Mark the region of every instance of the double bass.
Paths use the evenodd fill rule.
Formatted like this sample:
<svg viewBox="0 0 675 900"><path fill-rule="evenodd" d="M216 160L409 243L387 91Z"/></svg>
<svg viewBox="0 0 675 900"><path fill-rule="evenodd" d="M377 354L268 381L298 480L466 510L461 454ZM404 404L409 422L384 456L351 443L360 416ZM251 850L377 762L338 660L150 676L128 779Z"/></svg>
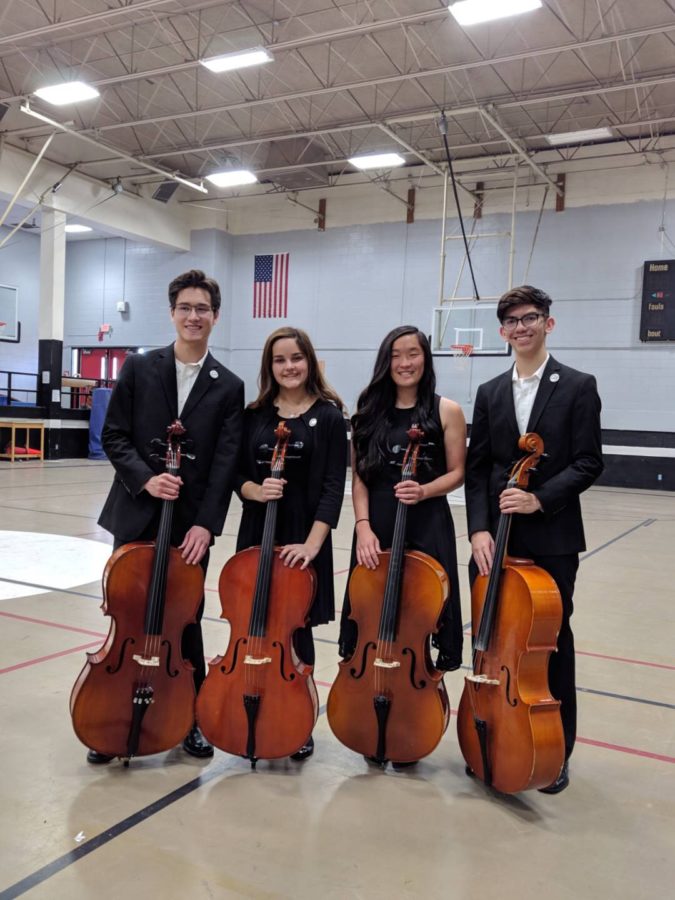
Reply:
<svg viewBox="0 0 675 900"><path fill-rule="evenodd" d="M181 641L184 628L194 622L203 595L204 577L201 567L187 564L178 549L170 545L174 500L163 500L156 541L128 543L118 548L107 563L103 576L103 612L112 619L107 639L98 651L90 654L71 692L70 709L75 734L86 746L103 754L121 757L127 766L131 757L149 755L170 749L182 741L194 723L195 690L192 665L182 658ZM181 439L186 431L177 419L167 430L165 469L169 474L178 475L181 463Z"/></svg>
<svg viewBox="0 0 675 900"><path fill-rule="evenodd" d="M349 748L384 766L390 760L399 763L414 762L431 753L443 737L449 718L449 705L442 672L433 666L429 646L429 635L436 631L449 591L448 577L441 565L424 552L404 550L408 505L398 501L392 547L379 555L380 563L374 571L357 564L348 582L352 617L358 625L357 645L351 658L340 662L338 675L330 691L327 703L327 720L336 737ZM415 477L423 431L414 424L407 433L409 440L402 466L402 481Z"/></svg>
<svg viewBox="0 0 675 900"><path fill-rule="evenodd" d="M302 569L285 566L279 558L281 548L274 545L278 500L271 500L267 502L261 546L238 551L224 566L219 581L222 617L230 621L231 635L226 654L213 659L197 700L197 721L206 738L221 750L249 759L254 769L258 759L273 759L292 755L308 742L318 715L318 697L312 674L314 668L299 660L292 644L293 632L306 625L316 590L316 577L313 567ZM277 439L271 461L271 477L281 479L291 433L283 420L274 432Z"/></svg>
<svg viewBox="0 0 675 900"><path fill-rule="evenodd" d="M495 540L495 551L490 576L477 576L472 591L473 664L471 674L467 676L459 707L457 724L460 747L469 769L487 785L505 794L548 786L556 780L564 763L565 749L559 702L550 693L548 682L549 655L555 650L562 619L562 603L556 583L549 574L529 560L509 557L507 551L512 515L501 513ZM542 439L533 432L520 437L519 447L528 454L512 468L507 486L527 489L531 472L545 451Z"/></svg>

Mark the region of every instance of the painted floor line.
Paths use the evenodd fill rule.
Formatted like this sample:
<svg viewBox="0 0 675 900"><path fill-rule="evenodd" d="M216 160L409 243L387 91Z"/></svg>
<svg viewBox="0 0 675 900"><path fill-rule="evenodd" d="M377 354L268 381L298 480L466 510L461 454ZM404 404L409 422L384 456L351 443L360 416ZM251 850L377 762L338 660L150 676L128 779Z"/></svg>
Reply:
<svg viewBox="0 0 675 900"><path fill-rule="evenodd" d="M46 620L20 615L4 611L0 611L0 616L36 624L43 625L72 632L84 634L102 638L107 636L105 633L90 630Z"/></svg>
<svg viewBox="0 0 675 900"><path fill-rule="evenodd" d="M162 810L218 777L229 767L237 762L236 757L225 757L214 764L194 779L119 822L101 834L93 838L10 886L0 893L0 900L11 900L25 893L132 828L144 822ZM591 739L578 737L577 742L591 746L668 763L675 763L675 758L634 748ZM325 705L319 709L319 717L325 712ZM457 710L451 710L452 714L456 715Z"/></svg>
<svg viewBox="0 0 675 900"><path fill-rule="evenodd" d="M100 640L92 642L41 657L26 661L4 668L0 669L0 675L6 674L14 671L65 656L100 646Z"/></svg>

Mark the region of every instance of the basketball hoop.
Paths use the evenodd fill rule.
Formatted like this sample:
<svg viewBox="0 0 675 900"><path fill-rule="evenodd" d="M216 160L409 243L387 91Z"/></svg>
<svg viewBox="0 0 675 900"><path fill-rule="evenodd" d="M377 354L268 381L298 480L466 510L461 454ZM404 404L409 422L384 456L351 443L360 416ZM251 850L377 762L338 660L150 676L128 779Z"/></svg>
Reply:
<svg viewBox="0 0 675 900"><path fill-rule="evenodd" d="M473 352L474 345L469 343L467 344L454 344L450 345L450 350L452 351L452 355L458 358L467 358L471 356Z"/></svg>

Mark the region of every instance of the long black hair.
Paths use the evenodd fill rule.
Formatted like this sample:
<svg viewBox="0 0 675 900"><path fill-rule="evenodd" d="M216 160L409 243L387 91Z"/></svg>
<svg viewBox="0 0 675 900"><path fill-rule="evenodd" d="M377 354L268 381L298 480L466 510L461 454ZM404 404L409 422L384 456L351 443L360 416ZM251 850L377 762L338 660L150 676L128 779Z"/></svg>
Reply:
<svg viewBox="0 0 675 900"><path fill-rule="evenodd" d="M412 335L417 337L424 356L424 370L418 386L414 418L429 439L438 440L441 434L440 427L434 416L436 379L430 345L426 335L415 326L405 325L394 329L386 335L379 348L371 380L359 397L356 412L352 419L352 441L355 454L357 473L366 485L388 457L387 444L387 435L392 423L397 394L396 386L391 376L392 349L395 341L404 336Z"/></svg>

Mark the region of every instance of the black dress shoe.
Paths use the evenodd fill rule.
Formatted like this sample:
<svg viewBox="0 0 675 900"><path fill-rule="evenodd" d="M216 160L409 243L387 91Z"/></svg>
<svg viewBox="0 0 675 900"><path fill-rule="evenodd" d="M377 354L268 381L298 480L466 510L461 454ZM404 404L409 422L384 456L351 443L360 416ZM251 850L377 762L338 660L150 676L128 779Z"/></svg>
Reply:
<svg viewBox="0 0 675 900"><path fill-rule="evenodd" d="M195 724L190 731L184 740L182 745L184 750L189 754L198 758L211 758L214 754L214 748L204 737L199 727Z"/></svg>
<svg viewBox="0 0 675 900"><path fill-rule="evenodd" d="M86 758L88 763L95 765L101 765L109 763L114 759L113 755L104 754L92 749L89 749Z"/></svg>
<svg viewBox="0 0 675 900"><path fill-rule="evenodd" d="M404 770L417 765L418 759L413 761L409 761L403 762L392 761L392 766L395 771Z"/></svg>
<svg viewBox="0 0 675 900"><path fill-rule="evenodd" d="M297 761L304 761L313 755L314 749L314 741L312 736L310 735L308 741L295 753L290 756L290 759Z"/></svg>
<svg viewBox="0 0 675 900"><path fill-rule="evenodd" d="M551 784L546 787L539 789L539 792L546 794L558 794L569 786L569 768L568 761L566 760L556 780Z"/></svg>
<svg viewBox="0 0 675 900"><path fill-rule="evenodd" d="M476 775L473 769L467 764L465 767L465 774L469 777L474 778L477 776Z"/></svg>

